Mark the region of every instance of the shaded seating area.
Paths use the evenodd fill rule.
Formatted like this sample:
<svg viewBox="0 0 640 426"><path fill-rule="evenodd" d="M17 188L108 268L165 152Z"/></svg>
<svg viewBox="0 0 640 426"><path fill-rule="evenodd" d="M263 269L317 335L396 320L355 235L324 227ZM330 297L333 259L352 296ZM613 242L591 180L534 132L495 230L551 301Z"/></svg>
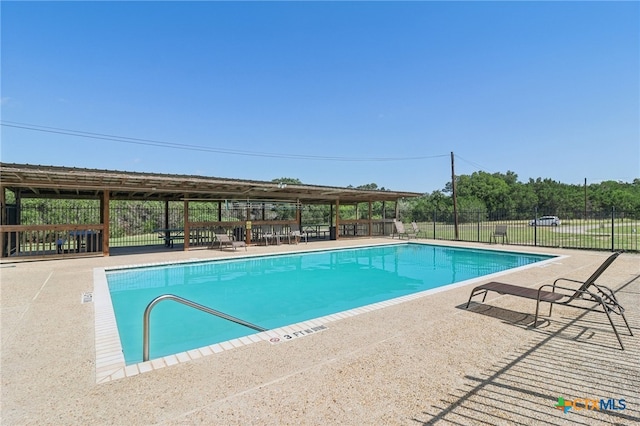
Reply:
<svg viewBox="0 0 640 426"><path fill-rule="evenodd" d="M247 245L264 240L266 244L294 238L297 243L302 236L288 230L294 221L301 227L306 221L303 212L314 210L310 224L305 225L305 241L314 236L335 239L349 235L339 229L351 226L361 236L386 236L391 232L384 227L387 220L373 214L373 203L393 202L422 195L414 192L364 189L227 178L208 176L147 173L8 163L0 163L0 258L32 256L61 258L87 254L109 256L111 248L129 252L148 251L151 246L188 250L192 248L209 246L214 239L209 230L217 226L232 228L236 243L244 240ZM41 199L46 206L50 200L66 200L60 213L47 211L43 218L29 199ZM90 231L94 233L90 240L86 236L80 250L75 250L76 239L68 236L77 231ZM355 215L358 219L341 218L343 207L352 207L356 210L365 208L368 213ZM265 235L251 231L251 225L267 225L270 229Z"/></svg>
<svg viewBox="0 0 640 426"><path fill-rule="evenodd" d="M396 233L401 240L404 236L408 239L415 238L417 237L417 233L413 231L409 232L405 230L404 224L400 221L394 219L393 223L395 227Z"/></svg>
<svg viewBox="0 0 640 426"><path fill-rule="evenodd" d="M596 281L622 252L615 252L605 260L587 280L583 281L566 278L558 278L551 284L546 284L537 288L527 287L498 282L491 282L477 286L472 291L466 305L468 309L473 297L482 294L484 303L488 292L495 292L500 294L536 300L536 308L533 328L537 327L540 306L541 302L549 303L549 317L551 316L553 304L557 304L589 311L605 313L623 351L624 349L623 343L611 316L614 313L621 316L631 336L634 335L624 314L624 309L618 302L613 291L604 285L596 284ZM578 288L562 285L558 285L565 282L581 284Z"/></svg>
<svg viewBox="0 0 640 426"><path fill-rule="evenodd" d="M267 246L271 244L278 245L285 241L289 244L293 243L298 244L303 237L307 243L308 241L308 235L306 231L303 231L299 225L295 223L291 223L287 225L276 224L272 225L256 225L254 228L254 237L255 241L260 242Z"/></svg>

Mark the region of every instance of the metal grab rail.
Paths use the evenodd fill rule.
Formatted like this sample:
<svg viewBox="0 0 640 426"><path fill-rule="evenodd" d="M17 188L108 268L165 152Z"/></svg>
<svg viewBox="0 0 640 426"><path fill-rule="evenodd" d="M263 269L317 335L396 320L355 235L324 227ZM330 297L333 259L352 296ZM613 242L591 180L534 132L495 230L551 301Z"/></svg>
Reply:
<svg viewBox="0 0 640 426"><path fill-rule="evenodd" d="M258 331L267 331L267 329L261 327L221 312L207 307L175 295L169 294L165 294L153 299L145 309L143 321L143 362L149 361L149 347L150 325L150 314L153 307L163 300L172 300L218 317L222 318Z"/></svg>

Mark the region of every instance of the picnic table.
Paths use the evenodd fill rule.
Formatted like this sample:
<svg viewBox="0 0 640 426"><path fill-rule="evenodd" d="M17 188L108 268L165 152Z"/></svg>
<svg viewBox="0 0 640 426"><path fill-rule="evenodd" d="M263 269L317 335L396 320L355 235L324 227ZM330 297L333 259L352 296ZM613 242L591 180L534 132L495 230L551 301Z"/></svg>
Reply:
<svg viewBox="0 0 640 426"><path fill-rule="evenodd" d="M328 225L320 224L309 224L302 227L304 232L309 236L313 235L318 238L320 238L321 233L324 240L329 232L329 228Z"/></svg>
<svg viewBox="0 0 640 426"><path fill-rule="evenodd" d="M165 247L169 247L174 248L174 240L179 239L184 239L184 228L159 228L152 231L158 234L158 238L164 239L164 243Z"/></svg>

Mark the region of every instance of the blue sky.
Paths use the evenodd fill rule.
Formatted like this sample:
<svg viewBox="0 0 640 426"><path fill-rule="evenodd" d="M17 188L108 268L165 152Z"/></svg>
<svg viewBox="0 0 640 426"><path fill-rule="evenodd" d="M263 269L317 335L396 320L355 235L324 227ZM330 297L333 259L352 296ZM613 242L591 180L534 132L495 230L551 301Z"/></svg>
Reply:
<svg viewBox="0 0 640 426"><path fill-rule="evenodd" d="M450 153L455 152L456 174L514 171L523 182L540 177L575 184L613 179L629 182L640 176L640 3L634 2L261 2L1 2L2 162L8 162L266 180L289 176L310 184L344 186L374 183L390 189L426 192L442 189L451 176Z"/></svg>

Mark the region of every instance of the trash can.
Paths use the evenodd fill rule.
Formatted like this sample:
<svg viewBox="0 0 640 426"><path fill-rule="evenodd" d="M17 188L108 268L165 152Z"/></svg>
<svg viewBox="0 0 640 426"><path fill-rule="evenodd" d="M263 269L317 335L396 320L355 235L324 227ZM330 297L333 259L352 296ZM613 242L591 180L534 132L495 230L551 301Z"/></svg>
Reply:
<svg viewBox="0 0 640 426"><path fill-rule="evenodd" d="M102 252L102 234L98 232L92 231L88 231L86 235L86 252Z"/></svg>
<svg viewBox="0 0 640 426"><path fill-rule="evenodd" d="M330 240L336 240L336 227L334 226L330 226L329 230L330 234Z"/></svg>
<svg viewBox="0 0 640 426"><path fill-rule="evenodd" d="M245 229L242 227L235 227L233 231L234 240L237 241L245 241Z"/></svg>

